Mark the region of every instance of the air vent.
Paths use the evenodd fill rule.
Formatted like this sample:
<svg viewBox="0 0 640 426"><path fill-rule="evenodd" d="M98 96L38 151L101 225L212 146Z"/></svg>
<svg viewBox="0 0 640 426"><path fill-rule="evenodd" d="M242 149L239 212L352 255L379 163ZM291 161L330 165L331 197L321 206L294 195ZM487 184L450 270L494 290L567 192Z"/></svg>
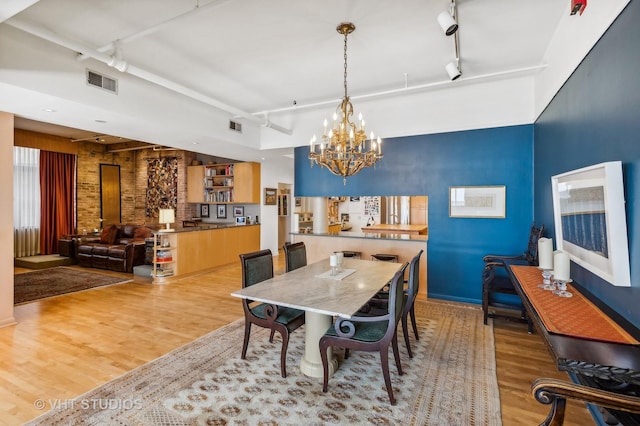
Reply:
<svg viewBox="0 0 640 426"><path fill-rule="evenodd" d="M239 133L243 132L242 131L242 127L241 123L230 120L229 123L229 127L230 129Z"/></svg>
<svg viewBox="0 0 640 426"><path fill-rule="evenodd" d="M117 93L117 80L112 78L87 69L87 83L90 85L101 88L113 93Z"/></svg>

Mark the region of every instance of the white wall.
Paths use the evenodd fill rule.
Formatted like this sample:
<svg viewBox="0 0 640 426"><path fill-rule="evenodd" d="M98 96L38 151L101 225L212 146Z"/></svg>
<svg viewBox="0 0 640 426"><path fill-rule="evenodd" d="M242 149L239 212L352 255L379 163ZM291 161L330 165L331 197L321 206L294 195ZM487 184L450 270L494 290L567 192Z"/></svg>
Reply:
<svg viewBox="0 0 640 426"><path fill-rule="evenodd" d="M264 187L278 188L278 184L290 184L293 192L294 176L293 158L285 157L281 157L280 161L275 161L271 160L261 165L261 200L260 211L261 233L261 249L270 249L275 256L278 252L278 216L277 205L264 205Z"/></svg>

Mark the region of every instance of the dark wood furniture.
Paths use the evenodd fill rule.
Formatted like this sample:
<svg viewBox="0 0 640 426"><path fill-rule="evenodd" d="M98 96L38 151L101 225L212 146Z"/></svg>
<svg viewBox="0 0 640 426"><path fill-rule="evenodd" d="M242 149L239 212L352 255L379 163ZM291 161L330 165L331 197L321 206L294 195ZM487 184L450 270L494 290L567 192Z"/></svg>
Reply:
<svg viewBox="0 0 640 426"><path fill-rule="evenodd" d="M285 263L285 271L289 272L307 265L306 248L304 242L298 242L296 243L288 243L284 244L283 249L286 258Z"/></svg>
<svg viewBox="0 0 640 426"><path fill-rule="evenodd" d="M290 333L305 323L305 316L304 311L296 309L284 307L269 303L256 303L249 299L242 299L245 316L245 325L244 338L241 359L246 359L249 339L252 324L272 330L269 341L272 342L274 331L280 332L282 338L281 359L281 376L286 378L286 355ZM273 260L271 251L268 249L239 255L242 266L242 285L243 289L274 277L273 270Z"/></svg>
<svg viewBox="0 0 640 426"><path fill-rule="evenodd" d="M597 301L582 288L574 283L573 291L579 291L596 306L597 315L591 314L587 318L594 330L604 326L620 328L623 335L627 334L629 343L620 343L573 336L547 330L543 318L548 317L549 312L540 311L525 292L523 286L532 286L532 279L524 279L523 266L507 266L508 272L515 288L522 300L529 317L542 337L559 370L567 372L577 383L566 382L555 379L541 378L532 383L532 393L539 402L551 405L550 413L542 425L562 425L564 418L564 411L567 397L609 408L604 416L612 415L623 424L640 424L640 410L640 397L636 396L640 390L640 346L632 341L638 336L638 330L629 329L631 325L619 326L625 320L615 317L615 313L608 311L606 307L598 305ZM609 321L614 317L618 322Z"/></svg>
<svg viewBox="0 0 640 426"><path fill-rule="evenodd" d="M406 262L401 269L397 271L391 281L389 296L388 310L384 315L374 316L355 316L350 319L340 318L330 327L320 339L319 346L324 371L323 382L323 392L327 393L329 376L329 359L327 349L331 347L340 347L345 348L345 359L348 358L348 349L360 351L377 351L380 355L381 365L388 395L392 406L397 403L393 393L388 364L389 345L391 344L399 375L403 375L400 359L397 338L397 325L402 316L404 299L403 292L404 272L407 266Z"/></svg>
<svg viewBox="0 0 640 426"><path fill-rule="evenodd" d="M513 318L512 316L502 314L507 310L514 310L520 313L520 321L527 322L529 326L529 332L532 332L531 325L526 316L526 312L522 305L515 303L501 295L509 295L514 296L518 294L515 289L505 269L507 264L511 264L538 265L538 240L542 237L544 229L544 224L537 228L534 221L531 226L526 250L522 254L516 255L487 255L483 257L484 267L482 274L484 324L486 325L489 317L493 318L500 317Z"/></svg>

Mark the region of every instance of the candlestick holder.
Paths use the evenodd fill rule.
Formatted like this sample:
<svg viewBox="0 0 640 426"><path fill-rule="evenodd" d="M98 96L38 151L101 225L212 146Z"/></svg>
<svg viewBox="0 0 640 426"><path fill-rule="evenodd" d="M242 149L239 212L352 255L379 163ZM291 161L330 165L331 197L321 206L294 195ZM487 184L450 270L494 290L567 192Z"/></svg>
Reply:
<svg viewBox="0 0 640 426"><path fill-rule="evenodd" d="M542 273L543 281L541 285L540 283L537 287L545 290L553 290L555 287L552 282L551 278L553 274L552 273L552 269L547 269L539 268L542 269Z"/></svg>
<svg viewBox="0 0 640 426"><path fill-rule="evenodd" d="M567 291L567 283L572 282L572 281L573 280L570 279L566 280L556 280L557 291L556 289L552 293L560 297L563 297L568 298L573 296L572 292Z"/></svg>

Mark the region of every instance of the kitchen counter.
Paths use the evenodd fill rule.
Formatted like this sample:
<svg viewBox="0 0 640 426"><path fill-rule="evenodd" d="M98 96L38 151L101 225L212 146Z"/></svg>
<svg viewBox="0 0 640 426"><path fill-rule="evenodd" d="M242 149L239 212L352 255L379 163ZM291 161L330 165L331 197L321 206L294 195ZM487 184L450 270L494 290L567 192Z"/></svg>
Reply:
<svg viewBox="0 0 640 426"><path fill-rule="evenodd" d="M414 234L382 232L362 232L352 231L336 233L316 233L312 232L292 232L291 235L320 236L342 238L351 238L389 240L398 240L419 241L428 242L428 234Z"/></svg>
<svg viewBox="0 0 640 426"><path fill-rule="evenodd" d="M197 226L186 227L182 227L170 228L173 230L169 232L180 233L198 231L216 229L218 229L244 227L259 226L261 223L255 223L243 225L237 225L234 223L225 223L222 222L218 223L202 223ZM166 233L162 228L155 233Z"/></svg>
<svg viewBox="0 0 640 426"><path fill-rule="evenodd" d="M416 235L423 235L427 234L428 226L426 225L395 224L377 224L366 227L361 228L362 232L369 233L394 233Z"/></svg>

